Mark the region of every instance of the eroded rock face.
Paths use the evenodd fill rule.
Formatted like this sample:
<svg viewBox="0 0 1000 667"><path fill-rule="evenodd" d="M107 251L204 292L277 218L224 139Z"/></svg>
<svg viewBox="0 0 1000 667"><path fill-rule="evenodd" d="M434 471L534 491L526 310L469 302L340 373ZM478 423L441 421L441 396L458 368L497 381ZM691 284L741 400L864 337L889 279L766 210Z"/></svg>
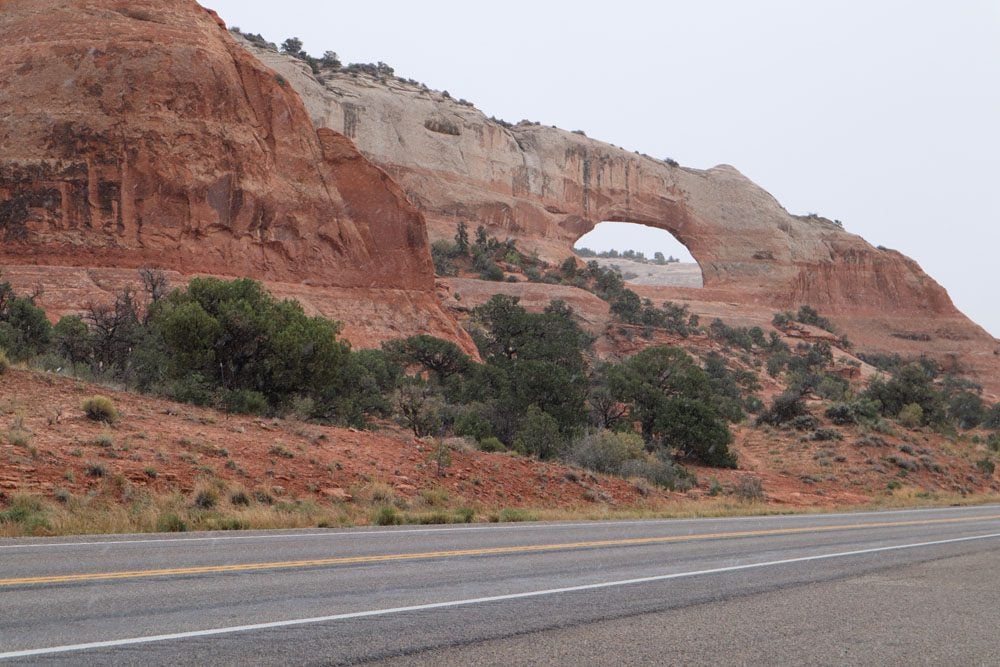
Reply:
<svg viewBox="0 0 1000 667"><path fill-rule="evenodd" d="M316 130L298 95L288 82L239 46L216 15L191 0L0 0L0 266L6 278L23 287L29 278L49 293L40 300L52 313L77 309L88 301L109 297L90 280L67 284L81 269L102 267L119 272L120 282L135 281L134 267L154 266L188 275L248 276L264 280L275 293L314 300L318 311L345 322L345 334L357 344L371 346L389 338L425 332L454 340L473 353L471 340L437 302L424 218L387 174L360 154L350 139L327 128Z"/></svg>
<svg viewBox="0 0 1000 667"><path fill-rule="evenodd" d="M510 236L555 261L569 256L573 243L601 221L625 221L666 229L686 245L702 268L705 288L736 293L741 299L782 306L816 302L831 311L902 309L931 313L954 313L948 294L909 259L896 252L878 249L826 219L790 215L772 196L731 167L723 164L708 170L689 169L625 151L578 134L530 123L508 127L488 119L473 107L398 80L378 81L369 76L327 72L317 81L301 63L275 52L255 50L259 57L279 71L299 91L315 123L348 134L368 157L392 174L427 217L432 238L451 238L459 221L487 225L498 237Z"/></svg>
<svg viewBox="0 0 1000 667"><path fill-rule="evenodd" d="M601 221L626 221L666 229L686 245L702 268L704 289L644 288L640 292L654 299L682 299L710 314L719 303L742 307L746 321L768 322L772 311L808 303L831 315L849 336L869 351L896 351L909 355L928 354L973 377L1000 396L1000 360L995 339L955 308L946 291L903 254L873 246L827 219L790 215L771 195L728 165L705 170L691 169L629 152L578 134L534 124L510 126L493 121L473 107L401 80L326 71L317 80L299 60L244 44L283 75L300 94L315 124L349 135L367 157L391 174L425 215L431 239L453 237L458 221L486 225L495 236L515 238L522 249L534 249L549 260L560 261L571 253L572 244Z"/></svg>
<svg viewBox="0 0 1000 667"><path fill-rule="evenodd" d="M355 287L433 290L433 279L423 219L386 175L363 158L348 139L329 130L316 132L297 94L284 80L239 47L215 15L190 0L6 0L0 18L0 260L30 259L52 264L134 266L154 264L188 273L202 272Z"/></svg>

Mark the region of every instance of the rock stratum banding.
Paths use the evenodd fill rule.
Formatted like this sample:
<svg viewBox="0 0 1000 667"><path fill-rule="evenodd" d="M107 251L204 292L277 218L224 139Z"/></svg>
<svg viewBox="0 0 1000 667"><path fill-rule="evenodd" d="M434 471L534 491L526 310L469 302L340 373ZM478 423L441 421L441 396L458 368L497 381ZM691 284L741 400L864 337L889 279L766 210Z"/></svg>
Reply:
<svg viewBox="0 0 1000 667"><path fill-rule="evenodd" d="M877 248L824 217L791 215L775 198L727 164L700 171L630 152L576 133L532 123L507 124L491 119L471 105L405 80L325 69L317 78L301 60L244 43L255 55L284 76L300 94L315 124L347 134L367 157L391 174L425 215L431 239L452 238L458 221L487 226L495 236L517 239L520 248L537 251L541 257L558 262L570 254L574 242L602 221L632 222L667 230L688 247L702 269L704 289L642 288L644 296L688 299L696 310L699 303L739 303L765 323L773 310L811 304L830 314L863 349L935 356L1000 393L998 341L956 309L946 291L911 259L894 250ZM926 339L917 344L898 334L918 332Z"/></svg>
<svg viewBox="0 0 1000 667"><path fill-rule="evenodd" d="M315 129L298 95L285 80L240 47L216 15L191 0L78 0L10 0L0 3L0 262L16 283L21 265L131 268L149 265L191 274L234 275L347 290L349 303L372 289L375 301L395 296L427 312L420 322L371 322L372 333L405 334L427 329L468 343L461 331L437 304L424 220L393 180L359 153L350 140L328 129ZM352 319L348 307L328 314Z"/></svg>

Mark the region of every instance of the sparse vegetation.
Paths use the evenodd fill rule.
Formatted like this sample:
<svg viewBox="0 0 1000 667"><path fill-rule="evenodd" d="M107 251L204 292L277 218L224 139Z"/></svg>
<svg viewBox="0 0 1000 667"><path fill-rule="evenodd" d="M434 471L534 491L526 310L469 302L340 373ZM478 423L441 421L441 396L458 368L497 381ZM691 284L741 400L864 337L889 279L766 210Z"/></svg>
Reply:
<svg viewBox="0 0 1000 667"><path fill-rule="evenodd" d="M87 417L92 420L112 424L118 420L118 412L115 407L113 402L109 397L101 395L95 395L85 400L82 405L82 409Z"/></svg>

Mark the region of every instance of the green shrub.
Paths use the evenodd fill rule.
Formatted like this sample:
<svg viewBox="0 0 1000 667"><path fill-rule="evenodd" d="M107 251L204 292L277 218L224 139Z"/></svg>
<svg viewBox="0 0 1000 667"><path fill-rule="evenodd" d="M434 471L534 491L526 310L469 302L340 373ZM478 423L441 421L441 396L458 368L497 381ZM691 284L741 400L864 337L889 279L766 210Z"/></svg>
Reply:
<svg viewBox="0 0 1000 667"><path fill-rule="evenodd" d="M269 411L269 403L267 397L262 393L258 391L245 389L224 392L222 399L222 406L228 412L238 414L249 414L265 416Z"/></svg>
<svg viewBox="0 0 1000 667"><path fill-rule="evenodd" d="M402 517L396 508L391 506L381 506L376 512L372 520L374 525L383 526L402 525Z"/></svg>
<svg viewBox="0 0 1000 667"><path fill-rule="evenodd" d="M618 433L602 429L590 432L577 439L563 456L564 460L575 465L597 472L609 474L620 474L622 466L626 461L645 458L644 440L636 433Z"/></svg>
<svg viewBox="0 0 1000 667"><path fill-rule="evenodd" d="M803 394L799 391L793 390L788 390L774 398L769 408L757 418L756 423L779 426L807 413Z"/></svg>
<svg viewBox="0 0 1000 667"><path fill-rule="evenodd" d="M696 459L709 466L734 468L738 465L735 455L728 447L732 439L732 434L710 404L694 399L677 397L667 401L662 412L658 416L653 429L659 434L665 446L679 450L685 455Z"/></svg>
<svg viewBox="0 0 1000 667"><path fill-rule="evenodd" d="M799 431L809 431L817 428L819 422L817 418L810 414L805 414L794 417L783 425Z"/></svg>
<svg viewBox="0 0 1000 667"><path fill-rule="evenodd" d="M10 364L6 351L2 348L0 348L0 375L4 374L9 370Z"/></svg>
<svg viewBox="0 0 1000 667"><path fill-rule="evenodd" d="M499 266L491 261L482 272L480 277L484 280L499 282L504 280L504 272Z"/></svg>
<svg viewBox="0 0 1000 667"><path fill-rule="evenodd" d="M987 447L992 451L996 452L1000 452L1000 433L991 433L987 438Z"/></svg>
<svg viewBox="0 0 1000 667"><path fill-rule="evenodd" d="M531 405L521 424L513 443L514 449L522 454L536 456L541 459L546 459L555 457L562 451L565 441L560 431L558 422L550 415L543 411L537 405Z"/></svg>
<svg viewBox="0 0 1000 667"><path fill-rule="evenodd" d="M250 497L244 490L237 490L230 495L230 503L235 506L247 507L252 503Z"/></svg>
<svg viewBox="0 0 1000 667"><path fill-rule="evenodd" d="M995 429L1000 429L1000 403L998 403L985 410L982 421L982 425L984 428Z"/></svg>
<svg viewBox="0 0 1000 667"><path fill-rule="evenodd" d="M904 406L899 412L897 417L900 424L908 428L914 428L920 426L924 420L924 412L922 407L916 403L912 403Z"/></svg>
<svg viewBox="0 0 1000 667"><path fill-rule="evenodd" d="M93 351L93 345L90 332L86 324L79 315L69 315L61 318L52 331L55 345L55 351L62 357L70 362L74 368L78 365L89 360Z"/></svg>
<svg viewBox="0 0 1000 667"><path fill-rule="evenodd" d="M113 423L117 421L119 415L111 399L105 396L100 395L96 395L84 401L82 408L89 419L107 423Z"/></svg>
<svg viewBox="0 0 1000 667"><path fill-rule="evenodd" d="M507 447L496 437L490 436L478 441L478 447L479 451L497 453L507 451Z"/></svg>
<svg viewBox="0 0 1000 667"><path fill-rule="evenodd" d="M170 512L158 516L156 528L157 532L186 532L188 529L186 522L179 516L175 513Z"/></svg>
<svg viewBox="0 0 1000 667"><path fill-rule="evenodd" d="M28 495L15 495L7 509L0 511L0 525L9 524L16 524L23 533L32 534L46 531L51 528L47 517L48 507L40 498Z"/></svg>
<svg viewBox="0 0 1000 667"><path fill-rule="evenodd" d="M194 499L193 504L197 509L207 510L215 508L219 500L218 492L213 489L202 489L197 492Z"/></svg>
<svg viewBox="0 0 1000 667"><path fill-rule="evenodd" d="M913 362L901 367L887 380L876 378L871 381L863 397L878 402L881 406L881 413L887 417L897 417L908 405L918 405L921 410L919 417L920 424L942 424L946 416L946 408L943 394L933 386L933 369L919 362Z"/></svg>
<svg viewBox="0 0 1000 667"><path fill-rule="evenodd" d="M696 477L682 466L654 455L651 455L641 459L631 459L623 462L619 469L618 473L621 477L628 478L638 477L649 481L658 486L669 490L683 492L688 491L696 485L697 481Z"/></svg>
<svg viewBox="0 0 1000 667"><path fill-rule="evenodd" d="M497 516L499 522L521 522L538 520L535 514L527 510L515 508L503 508Z"/></svg>
<svg viewBox="0 0 1000 667"><path fill-rule="evenodd" d="M992 459L988 457L984 457L976 462L976 467L988 477L992 477L994 474L996 466Z"/></svg>
<svg viewBox="0 0 1000 667"><path fill-rule="evenodd" d="M16 296L9 283L0 283L0 345L13 360L26 360L45 351L50 344L52 327L46 317L44 310L35 305L31 298Z"/></svg>
<svg viewBox="0 0 1000 667"><path fill-rule="evenodd" d="M844 403L835 403L827 408L824 415L837 425L848 425L868 423L874 423L879 417L879 404L869 400L859 399Z"/></svg>
<svg viewBox="0 0 1000 667"><path fill-rule="evenodd" d="M85 465L85 472L88 476L96 478L104 478L107 474L107 469L103 464L92 462Z"/></svg>

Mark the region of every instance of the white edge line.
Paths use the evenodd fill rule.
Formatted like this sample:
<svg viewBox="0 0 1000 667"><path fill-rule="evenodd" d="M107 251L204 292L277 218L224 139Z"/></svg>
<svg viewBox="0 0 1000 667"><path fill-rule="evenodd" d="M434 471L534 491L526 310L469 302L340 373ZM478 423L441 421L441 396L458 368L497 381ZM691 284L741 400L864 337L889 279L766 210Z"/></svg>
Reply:
<svg viewBox="0 0 1000 667"><path fill-rule="evenodd" d="M493 530L533 530L589 527L598 524L602 526L649 525L701 521L706 522L837 518L846 516L861 517L869 516L876 517L885 515L994 508L998 505L975 505L971 506L953 506L873 511L869 512L811 513L745 516L735 517L704 517L611 521L596 520L587 522L565 523L532 522L526 523L517 522L483 525L385 530L346 530L323 532L241 535L223 535L177 538L147 538L124 540L83 541L71 542L33 542L13 544L0 544L0 550L9 549L104 546L160 543L164 544L265 539L322 538L376 535L384 536L419 533L484 531Z"/></svg>
<svg viewBox="0 0 1000 667"><path fill-rule="evenodd" d="M0 660L116 647L262 630L428 610L463 606L624 586L798 563L971 541L1000 538L1000 533L987 534L933 541L817 555L645 577L493 596L338 614L332 615L165 634L5 652L0 654Z"/></svg>

